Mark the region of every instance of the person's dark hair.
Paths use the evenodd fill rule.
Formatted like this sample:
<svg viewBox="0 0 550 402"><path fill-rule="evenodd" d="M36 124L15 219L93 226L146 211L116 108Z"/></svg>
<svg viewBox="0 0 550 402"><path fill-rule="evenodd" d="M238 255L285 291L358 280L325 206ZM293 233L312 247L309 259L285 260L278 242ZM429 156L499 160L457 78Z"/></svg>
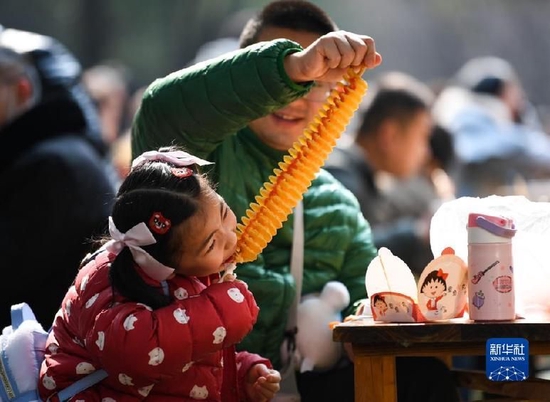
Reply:
<svg viewBox="0 0 550 402"><path fill-rule="evenodd" d="M429 110L434 100L434 94L428 86L414 77L399 71L389 71L378 77L371 91L361 106L360 116L361 122L356 138L364 138L376 133L382 123L390 119L399 122L404 125L408 124L419 112Z"/></svg>
<svg viewBox="0 0 550 402"><path fill-rule="evenodd" d="M454 142L452 135L449 131L440 125L435 125L432 130L432 133L430 137L430 147L432 155L442 169L447 172L451 171L456 161L456 156Z"/></svg>
<svg viewBox="0 0 550 402"><path fill-rule="evenodd" d="M328 14L316 5L304 0L274 0L266 6L257 14L247 22L240 36L240 47L243 48L252 44L258 42L258 38L265 27L272 27L285 28L299 31L316 33L320 36L337 30L337 26L328 15Z"/></svg>
<svg viewBox="0 0 550 402"><path fill-rule="evenodd" d="M421 98L406 90L400 89L382 89L376 93L367 107L363 111L361 115L361 123L357 134L357 138L364 138L369 136L376 132L383 122L390 119L406 124L420 112L428 110L428 105Z"/></svg>
<svg viewBox="0 0 550 402"><path fill-rule="evenodd" d="M122 184L119 190L112 213L112 218L118 230L123 233L142 222L148 224L154 213L160 213L172 223L167 233L161 234L151 231L156 240L155 244L141 247L159 262L173 268L177 263L184 243L181 238L185 234L180 225L198 212L201 208L201 196L212 191L207 179L203 176L195 172L189 177L180 177L172 172L173 166L165 162L155 161L146 163L132 170ZM123 296L134 301L143 303L154 309L169 304L170 298L162 293L159 289L148 284L144 281L136 269L134 261L129 249L125 247L111 264L110 271L110 278L113 288Z"/></svg>

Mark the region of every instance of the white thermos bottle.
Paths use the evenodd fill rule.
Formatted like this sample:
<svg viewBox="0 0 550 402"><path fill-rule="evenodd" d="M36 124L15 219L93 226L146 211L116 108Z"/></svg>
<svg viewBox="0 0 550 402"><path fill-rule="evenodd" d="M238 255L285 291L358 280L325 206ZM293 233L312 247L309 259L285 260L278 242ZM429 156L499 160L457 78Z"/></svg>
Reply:
<svg viewBox="0 0 550 402"><path fill-rule="evenodd" d="M514 271L512 249L512 239L516 231L513 221L509 218L476 213L470 213L467 226L468 238L468 293L470 318L477 321L502 321L515 319Z"/></svg>

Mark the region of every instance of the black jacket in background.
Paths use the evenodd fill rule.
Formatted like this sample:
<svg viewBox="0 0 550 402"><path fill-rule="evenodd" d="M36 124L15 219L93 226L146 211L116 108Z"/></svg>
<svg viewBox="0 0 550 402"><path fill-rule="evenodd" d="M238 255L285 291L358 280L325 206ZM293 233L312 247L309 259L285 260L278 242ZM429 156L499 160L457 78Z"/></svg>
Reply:
<svg viewBox="0 0 550 402"><path fill-rule="evenodd" d="M64 296L78 270L80 261L90 248L89 239L105 232L114 197L116 184L106 157L107 149L100 139L97 118L87 95L81 88L77 76L70 79L71 75L80 74L80 69L64 70L67 60L75 60L56 41L49 41L49 47L34 50L31 54L34 58L41 77L43 88L42 102L1 129L0 136L3 142L0 158L0 270L2 278L0 288L0 329L10 324L9 309L13 303L28 302L45 329L49 328Z"/></svg>

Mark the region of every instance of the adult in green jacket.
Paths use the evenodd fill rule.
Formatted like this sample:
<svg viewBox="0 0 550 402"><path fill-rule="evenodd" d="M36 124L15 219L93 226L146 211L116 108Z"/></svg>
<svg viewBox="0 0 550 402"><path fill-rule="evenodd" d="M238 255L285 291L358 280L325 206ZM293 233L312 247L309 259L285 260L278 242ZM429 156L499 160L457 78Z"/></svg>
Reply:
<svg viewBox="0 0 550 402"><path fill-rule="evenodd" d="M174 143L181 145L189 152L214 162L212 173L213 182L219 183L217 189L237 216L242 216L264 183L287 152L268 146L247 126L249 122L276 110L305 95L311 87L310 79L304 85L295 83L286 73L283 64L285 56L302 50L298 44L288 40L278 40L254 45L237 53L179 71L154 82L147 90L134 123L132 135L132 150L134 155ZM304 195L304 265L302 294L319 292L327 281L333 280L345 283L350 293L352 302L343 314L352 314L354 303L366 296L364 279L367 266L376 253L368 224L361 214L357 199L327 172L321 171ZM293 300L295 287L289 266L293 235L293 216L288 219L255 262L239 265L236 272L239 278L247 282L261 309L258 321L253 331L239 347L265 355L278 367L280 347L283 341L288 313Z"/></svg>

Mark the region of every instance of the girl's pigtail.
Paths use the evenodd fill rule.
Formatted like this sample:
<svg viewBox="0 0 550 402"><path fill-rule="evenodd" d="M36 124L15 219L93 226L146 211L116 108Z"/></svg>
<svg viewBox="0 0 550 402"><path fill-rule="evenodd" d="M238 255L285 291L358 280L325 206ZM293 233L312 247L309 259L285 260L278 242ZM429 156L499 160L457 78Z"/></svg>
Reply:
<svg viewBox="0 0 550 402"><path fill-rule="evenodd" d="M162 293L162 289L157 288L145 282L134 267L134 261L130 250L126 247L117 256L110 266L109 275L111 283L114 289L124 297L130 300L138 301L152 308L153 310L170 304L170 297Z"/></svg>

